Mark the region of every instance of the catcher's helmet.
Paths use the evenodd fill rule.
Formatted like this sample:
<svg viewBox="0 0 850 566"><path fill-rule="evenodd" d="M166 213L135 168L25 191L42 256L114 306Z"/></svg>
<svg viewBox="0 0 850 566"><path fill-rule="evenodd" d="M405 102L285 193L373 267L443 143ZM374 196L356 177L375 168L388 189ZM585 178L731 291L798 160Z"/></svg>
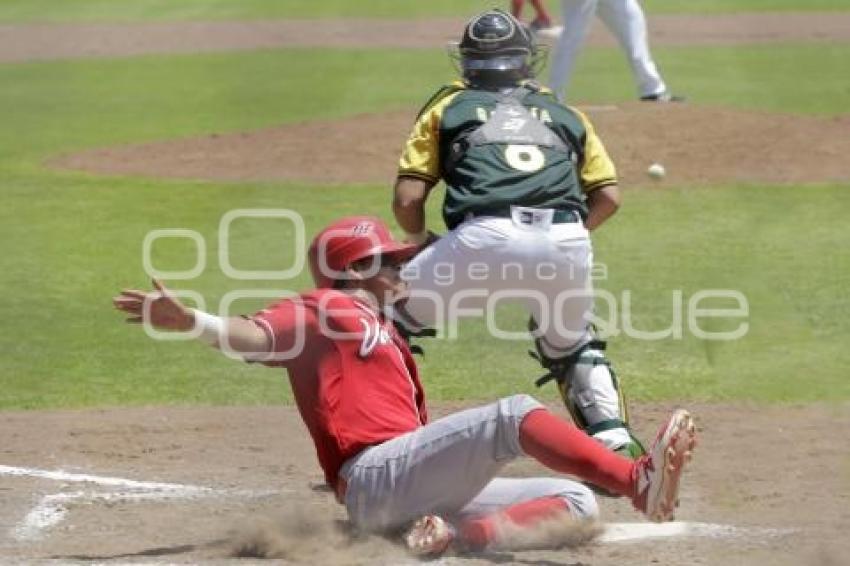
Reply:
<svg viewBox="0 0 850 566"><path fill-rule="evenodd" d="M312 241L308 254L309 267L317 288L330 288L334 286L335 281L345 279L345 269L353 263L374 256L389 256L396 260L403 261L415 255L418 249L415 245L401 243L394 240L386 225L378 218L366 216L353 216L338 220L321 231Z"/></svg>
<svg viewBox="0 0 850 566"><path fill-rule="evenodd" d="M475 16L466 25L461 41L455 45L451 53L453 59L458 62L462 76L472 87L489 88L509 87L534 76L545 57L545 51L538 46L531 31L521 22L508 13L498 9L492 9Z"/></svg>

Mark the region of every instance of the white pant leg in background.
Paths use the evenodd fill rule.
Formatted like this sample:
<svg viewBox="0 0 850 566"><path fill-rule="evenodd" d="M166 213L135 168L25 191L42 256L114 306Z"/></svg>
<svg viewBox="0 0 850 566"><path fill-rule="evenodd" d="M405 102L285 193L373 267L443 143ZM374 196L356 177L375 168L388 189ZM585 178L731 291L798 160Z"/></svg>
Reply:
<svg viewBox="0 0 850 566"><path fill-rule="evenodd" d="M553 224L547 229L516 225L511 218L481 217L463 223L413 259L402 271L402 277L408 282L410 296L402 310L402 319L413 322L415 326L444 328L455 324L460 317L489 317L501 303L509 302L522 303L540 326L547 355L559 357L569 353L589 340L587 326L593 303L591 276L592 253L588 232L580 222Z"/></svg>
<svg viewBox="0 0 850 566"><path fill-rule="evenodd" d="M659 94L666 90L666 86L661 77L653 60L649 49L647 24L643 10L637 0L598 0L598 13L603 22L617 39L626 56L632 71L640 96Z"/></svg>
<svg viewBox="0 0 850 566"><path fill-rule="evenodd" d="M345 502L350 519L359 528L369 531L385 531L400 527L426 514L454 517L464 513L496 509L500 501L506 505L550 495L565 497L578 517L596 513L595 498L584 486L569 480L527 479L522 482L491 483L504 465L523 454L519 440L519 427L524 417L532 411L543 407L529 395L516 395L488 405L459 412L433 422L410 433L367 449L344 464L340 473L347 483Z"/></svg>
<svg viewBox="0 0 850 566"><path fill-rule="evenodd" d="M568 100L566 93L574 70L576 60L584 42L597 8L597 0L561 0L563 30L556 44L551 58L549 86L560 100Z"/></svg>

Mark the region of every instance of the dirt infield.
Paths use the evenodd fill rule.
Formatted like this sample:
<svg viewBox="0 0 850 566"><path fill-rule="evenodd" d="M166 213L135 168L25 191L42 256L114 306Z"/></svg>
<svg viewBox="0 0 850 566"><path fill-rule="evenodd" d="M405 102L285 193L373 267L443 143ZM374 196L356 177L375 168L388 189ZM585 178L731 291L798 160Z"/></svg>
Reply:
<svg viewBox="0 0 850 566"><path fill-rule="evenodd" d="M63 58L128 56L155 53L190 53L288 47L379 47L434 48L456 38L464 23L462 19L417 20L411 21L358 19L336 20L314 20L222 22L183 22L116 24L52 24L0 25L0 62L15 62ZM715 45L785 41L850 41L850 13L803 13L749 13L709 15L650 15L649 25L653 45ZM614 45L613 37L596 21L587 40L589 45Z"/></svg>
<svg viewBox="0 0 850 566"><path fill-rule="evenodd" d="M293 408L252 407L248 408L160 408L0 413L4 441L0 449L0 552L4 562L47 559L185 562L226 559L238 548L299 563L328 564L399 564L408 560L395 541L355 535L346 529L343 510L321 486L321 478L308 437ZM593 542L576 550L508 552L450 559L445 564L517 563L590 565L659 564L826 565L842 563L850 549L846 534L850 524L850 442L844 433L850 426L849 406L800 406L780 407L693 405L702 440L685 483L678 520L717 524L709 535L624 542ZM52 510L65 516L47 527L24 529L26 520L45 498L65 494L65 501ZM633 408L638 430L648 437L672 405L639 405ZM188 485L209 491L156 496L156 488L105 484L105 478ZM624 500L603 499L601 504L605 521L641 522ZM527 460L509 464L505 475L551 474ZM63 478L35 477L38 471L65 471ZM73 474L92 474L87 482L77 481ZM51 517L42 505L41 526ZM29 473L10 475L9 467ZM447 413L448 406L439 406L436 413ZM138 493L154 494L139 500Z"/></svg>

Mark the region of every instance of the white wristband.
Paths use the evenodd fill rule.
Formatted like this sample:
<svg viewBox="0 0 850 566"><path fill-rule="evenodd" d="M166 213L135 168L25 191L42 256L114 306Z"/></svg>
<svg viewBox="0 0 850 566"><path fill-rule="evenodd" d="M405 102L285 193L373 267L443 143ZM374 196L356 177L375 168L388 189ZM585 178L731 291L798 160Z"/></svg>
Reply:
<svg viewBox="0 0 850 566"><path fill-rule="evenodd" d="M218 344L224 335L226 327L225 320L221 317L195 309L191 309L194 316L194 332L197 333L197 338L203 342L213 346Z"/></svg>
<svg viewBox="0 0 850 566"><path fill-rule="evenodd" d="M428 238L429 234L428 229L424 229L420 232L416 233L410 233L406 232L406 240L411 243L420 246L426 242Z"/></svg>

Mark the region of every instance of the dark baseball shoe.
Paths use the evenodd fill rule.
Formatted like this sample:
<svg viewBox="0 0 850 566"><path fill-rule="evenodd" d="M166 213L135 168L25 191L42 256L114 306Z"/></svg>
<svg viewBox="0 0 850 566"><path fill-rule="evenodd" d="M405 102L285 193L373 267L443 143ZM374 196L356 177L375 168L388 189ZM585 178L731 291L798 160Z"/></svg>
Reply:
<svg viewBox="0 0 850 566"><path fill-rule="evenodd" d="M696 443L696 433L693 419L685 409L677 409L665 425L661 428L649 453L639 458L636 463L636 493L633 500L635 507L644 513L648 519L654 522L663 522L672 520L678 501L679 486L682 473L687 462L691 460L691 455Z"/></svg>
<svg viewBox="0 0 850 566"><path fill-rule="evenodd" d="M454 529L450 525L437 515L426 515L415 522L410 529L404 536L405 543L409 552L415 556L422 557L437 557L448 549L455 537Z"/></svg>
<svg viewBox="0 0 850 566"><path fill-rule="evenodd" d="M537 33L546 30L552 29L553 27L551 20L540 18L538 17L532 21L529 25L530 31Z"/></svg>
<svg viewBox="0 0 850 566"><path fill-rule="evenodd" d="M673 94L665 90L664 92L648 95L641 96L640 100L646 102L668 103L673 102L685 102L686 98L683 96Z"/></svg>

